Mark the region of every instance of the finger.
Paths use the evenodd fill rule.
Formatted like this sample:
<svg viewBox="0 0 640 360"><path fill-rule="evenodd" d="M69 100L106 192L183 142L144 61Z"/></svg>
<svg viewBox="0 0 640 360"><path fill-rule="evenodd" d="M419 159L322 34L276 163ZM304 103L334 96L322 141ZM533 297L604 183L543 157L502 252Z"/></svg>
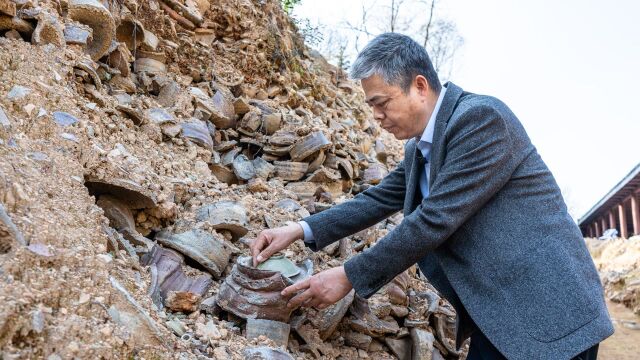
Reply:
<svg viewBox="0 0 640 360"><path fill-rule="evenodd" d="M312 291L311 290L307 290L294 297L288 302L287 307L290 308L296 308L300 306L302 304L311 299L312 299L313 295Z"/></svg>
<svg viewBox="0 0 640 360"><path fill-rule="evenodd" d="M257 261L257 257L262 249L265 245L266 239L264 235L260 234L256 239L254 239L250 247L251 252L253 260L253 267L257 266L258 262Z"/></svg>
<svg viewBox="0 0 640 360"><path fill-rule="evenodd" d="M282 290L281 295L286 297L294 294L300 291L301 290L309 288L310 284L310 278L305 280L287 287L286 288Z"/></svg>
<svg viewBox="0 0 640 360"><path fill-rule="evenodd" d="M260 263L268 259L275 253L278 251L273 243L270 243L267 247L260 252L256 258L257 262Z"/></svg>

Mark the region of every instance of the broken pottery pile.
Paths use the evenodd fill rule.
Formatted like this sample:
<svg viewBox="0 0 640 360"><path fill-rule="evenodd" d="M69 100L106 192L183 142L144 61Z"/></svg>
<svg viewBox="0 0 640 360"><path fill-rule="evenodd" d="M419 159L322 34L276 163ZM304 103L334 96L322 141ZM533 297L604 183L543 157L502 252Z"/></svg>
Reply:
<svg viewBox="0 0 640 360"><path fill-rule="evenodd" d="M367 358L459 358L452 344L453 310L411 270L365 302L352 293L328 309L287 309L279 291L299 279L340 264L373 244L401 221L400 214L313 254L298 242L285 251L282 259L292 260L296 268L252 268L247 262L248 242L264 229L277 227L327 209L378 183L402 158L402 144L380 130L365 104L362 91L314 51L307 49L278 1L136 0L113 1L83 0L0 0L0 158L0 328L0 345L6 358L127 358L133 355L146 358Z"/></svg>

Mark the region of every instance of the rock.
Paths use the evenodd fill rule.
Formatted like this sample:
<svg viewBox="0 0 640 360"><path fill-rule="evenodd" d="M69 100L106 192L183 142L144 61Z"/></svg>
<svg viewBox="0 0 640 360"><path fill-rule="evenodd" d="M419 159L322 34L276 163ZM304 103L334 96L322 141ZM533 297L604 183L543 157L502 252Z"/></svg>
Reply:
<svg viewBox="0 0 640 360"><path fill-rule="evenodd" d="M180 337L185 334L186 330L184 324L180 321L176 319L172 319L174 320L166 321L165 323L167 327L173 331L173 333Z"/></svg>
<svg viewBox="0 0 640 360"><path fill-rule="evenodd" d="M275 168L272 164L268 162L261 157L257 157L252 160L252 163L257 176L263 179L268 180L271 175L274 172Z"/></svg>
<svg viewBox="0 0 640 360"><path fill-rule="evenodd" d="M222 338L221 332L212 320L209 320L206 324L198 323L196 325L196 334L200 339L204 339L205 341L218 340Z"/></svg>
<svg viewBox="0 0 640 360"><path fill-rule="evenodd" d="M156 240L160 243L178 251L199 263L217 278L220 277L228 263L232 250L222 239L200 229L195 229L179 234L171 234L165 231L161 232L156 235Z"/></svg>
<svg viewBox="0 0 640 360"><path fill-rule="evenodd" d="M242 237L248 232L249 220L244 207L238 203L229 201L222 201L206 205L197 210L196 221L207 221L215 229L225 229L231 231L235 239Z"/></svg>
<svg viewBox="0 0 640 360"><path fill-rule="evenodd" d="M115 35L115 23L109 11L97 0L68 0L68 16L72 19L89 26L92 30L92 40L86 50L93 60L96 61L105 55Z"/></svg>
<svg viewBox="0 0 640 360"><path fill-rule="evenodd" d="M237 156L233 161L233 170L238 179L245 181L252 179L256 176L256 172L252 162L243 154Z"/></svg>
<svg viewBox="0 0 640 360"><path fill-rule="evenodd" d="M260 336L265 336L273 341L278 346L287 347L290 329L290 325L282 322L264 319L254 319L250 318L247 319L246 332L246 337L250 340L258 338Z"/></svg>
<svg viewBox="0 0 640 360"><path fill-rule="evenodd" d="M9 16L14 17L16 16L16 3L11 0L0 0L0 14Z"/></svg>
<svg viewBox="0 0 640 360"><path fill-rule="evenodd" d="M14 246L16 242L22 246L26 246L27 244L22 234L15 225L5 210L3 204L0 203L0 254L6 253L10 251Z"/></svg>
<svg viewBox="0 0 640 360"><path fill-rule="evenodd" d="M169 291L166 298L164 302L165 306L174 311L189 313L196 311L198 309L199 303L202 298L201 295L192 292L186 291Z"/></svg>

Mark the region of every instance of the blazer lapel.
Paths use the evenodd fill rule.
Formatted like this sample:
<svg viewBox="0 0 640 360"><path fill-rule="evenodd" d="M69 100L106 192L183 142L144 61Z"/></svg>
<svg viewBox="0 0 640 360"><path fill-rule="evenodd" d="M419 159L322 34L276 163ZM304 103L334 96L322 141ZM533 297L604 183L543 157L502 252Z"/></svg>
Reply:
<svg viewBox="0 0 640 360"><path fill-rule="evenodd" d="M405 202L404 213L405 215L411 213L415 208L415 199L420 191L419 189L420 161L421 155L419 151L417 150L415 140L411 140L407 147L407 152L405 155L405 165L410 161L409 174L409 179L407 185L407 190Z"/></svg>
<svg viewBox="0 0 640 360"><path fill-rule="evenodd" d="M430 154L430 173L429 186L431 187L435 180L438 171L442 165L444 160L445 152L444 134L446 126L456 107L458 101L463 92L461 88L449 81L446 85L447 89L440 108L435 120L435 125L433 142Z"/></svg>

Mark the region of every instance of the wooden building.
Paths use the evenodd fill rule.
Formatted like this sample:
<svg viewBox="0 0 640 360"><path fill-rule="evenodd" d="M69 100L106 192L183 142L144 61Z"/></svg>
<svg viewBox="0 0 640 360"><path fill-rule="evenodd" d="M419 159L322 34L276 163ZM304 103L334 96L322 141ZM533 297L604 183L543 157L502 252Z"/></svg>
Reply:
<svg viewBox="0 0 640 360"><path fill-rule="evenodd" d="M640 164L639 164L626 176L582 217L578 222L580 229L585 237L601 237L605 230L614 228L618 230L618 235L623 238L627 238L634 235L640 235Z"/></svg>

